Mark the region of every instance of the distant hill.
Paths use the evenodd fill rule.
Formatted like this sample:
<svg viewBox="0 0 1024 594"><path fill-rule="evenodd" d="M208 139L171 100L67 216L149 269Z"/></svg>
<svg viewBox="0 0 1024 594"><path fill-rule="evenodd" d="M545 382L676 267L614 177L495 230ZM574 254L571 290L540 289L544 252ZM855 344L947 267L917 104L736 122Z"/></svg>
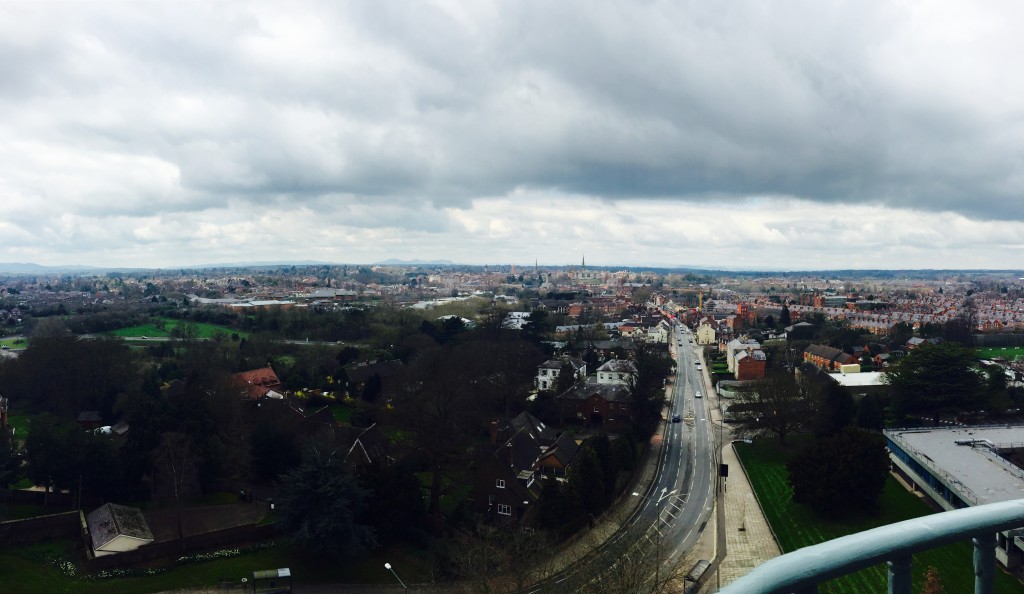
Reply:
<svg viewBox="0 0 1024 594"><path fill-rule="evenodd" d="M416 259L412 260L405 260L390 258L389 259L377 262L373 265L390 266L405 266L410 265L414 266L433 265L441 265L448 266L455 265L451 260L420 260Z"/></svg>
<svg viewBox="0 0 1024 594"><path fill-rule="evenodd" d="M0 273L11 274L22 274L26 275L37 274L53 274L68 273L81 274L106 270L99 267L79 265L61 265L49 266L30 263L0 263Z"/></svg>

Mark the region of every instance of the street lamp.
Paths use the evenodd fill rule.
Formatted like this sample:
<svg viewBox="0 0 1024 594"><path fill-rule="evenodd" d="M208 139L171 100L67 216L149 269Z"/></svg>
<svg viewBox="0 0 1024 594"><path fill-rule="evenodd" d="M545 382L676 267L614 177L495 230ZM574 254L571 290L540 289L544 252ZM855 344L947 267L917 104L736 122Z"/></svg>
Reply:
<svg viewBox="0 0 1024 594"><path fill-rule="evenodd" d="M391 563L386 562L384 565L386 569L390 571L403 588L404 592L408 592L408 588L397 574L392 567Z"/></svg>
<svg viewBox="0 0 1024 594"><path fill-rule="evenodd" d="M655 524L655 529L657 534L656 551L656 576L655 588L660 581L660 563L661 541L661 531L660 527L661 519L661 505L663 501L676 494L678 490L667 491L667 487L663 487L660 495L655 501L657 512L657 520ZM644 499L651 500L654 498L643 496L636 492L632 492L632 496Z"/></svg>

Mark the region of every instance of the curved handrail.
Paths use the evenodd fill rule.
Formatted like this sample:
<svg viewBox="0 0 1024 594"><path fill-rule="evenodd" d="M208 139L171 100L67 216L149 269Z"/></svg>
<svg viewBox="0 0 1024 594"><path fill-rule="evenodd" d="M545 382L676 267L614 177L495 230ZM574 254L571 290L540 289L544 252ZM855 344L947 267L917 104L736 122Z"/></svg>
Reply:
<svg viewBox="0 0 1024 594"><path fill-rule="evenodd" d="M1024 526L1024 498L928 515L876 528L800 549L768 561L720 590L720 594L774 594L808 589L819 583L887 561L907 557L916 553L950 543Z"/></svg>

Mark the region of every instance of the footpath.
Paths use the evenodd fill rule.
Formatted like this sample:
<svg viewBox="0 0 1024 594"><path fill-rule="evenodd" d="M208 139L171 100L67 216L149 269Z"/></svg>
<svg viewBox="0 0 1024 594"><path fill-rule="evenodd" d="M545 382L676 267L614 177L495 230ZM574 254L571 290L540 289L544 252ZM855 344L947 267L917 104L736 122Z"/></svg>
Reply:
<svg viewBox="0 0 1024 594"><path fill-rule="evenodd" d="M719 588L745 575L756 566L782 554L776 538L767 521L736 453L729 431L725 426L721 398L714 390L707 365L705 365L704 382L710 399L709 414L714 427L718 428L717 439L721 440L721 463L728 465L728 478L721 479L721 490L715 512L715 529L707 531L703 540L705 551L713 538L714 562L715 571L706 581L701 592L717 592Z"/></svg>

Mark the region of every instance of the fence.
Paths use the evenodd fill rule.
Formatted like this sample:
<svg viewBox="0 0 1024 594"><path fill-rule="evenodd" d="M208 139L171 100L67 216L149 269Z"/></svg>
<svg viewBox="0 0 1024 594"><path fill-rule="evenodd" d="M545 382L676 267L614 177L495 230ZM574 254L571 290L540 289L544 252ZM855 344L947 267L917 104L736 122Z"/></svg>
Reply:
<svg viewBox="0 0 1024 594"><path fill-rule="evenodd" d="M150 543L132 551L86 559L85 568L89 572L130 566L149 561L182 555L186 553L249 542L269 539L279 534L281 529L275 524L259 525L249 524L206 533L187 536L180 539Z"/></svg>
<svg viewBox="0 0 1024 594"><path fill-rule="evenodd" d="M77 539L81 531L80 513L76 511L69 511L60 513L23 519L0 522L0 547L21 546L49 540L70 539Z"/></svg>
<svg viewBox="0 0 1024 594"><path fill-rule="evenodd" d="M973 334L974 344L979 347L1001 347L1024 346L1024 333L1018 333L1008 334L1004 333L996 334L989 334Z"/></svg>

